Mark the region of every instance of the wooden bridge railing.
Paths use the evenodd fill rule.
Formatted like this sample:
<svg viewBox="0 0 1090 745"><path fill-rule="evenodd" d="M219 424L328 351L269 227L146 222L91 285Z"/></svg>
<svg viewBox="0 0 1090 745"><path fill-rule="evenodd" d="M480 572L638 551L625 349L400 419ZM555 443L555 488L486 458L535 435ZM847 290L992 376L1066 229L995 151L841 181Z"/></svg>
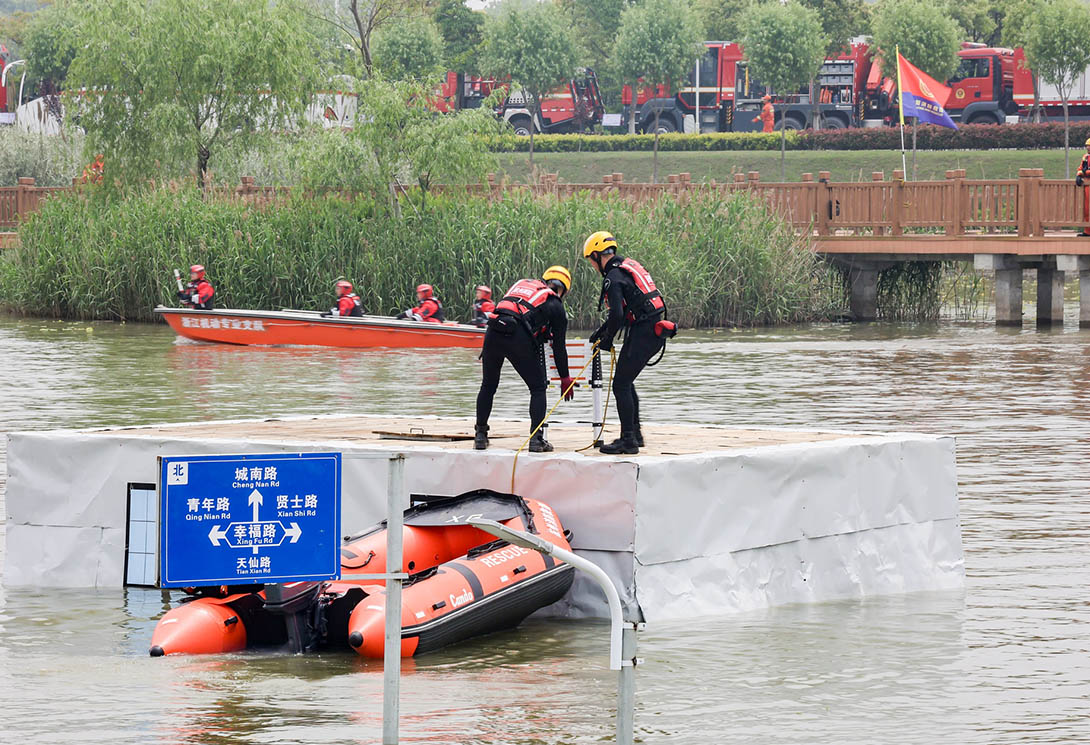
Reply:
<svg viewBox="0 0 1090 745"><path fill-rule="evenodd" d="M904 182L902 171L894 171L891 180L878 171L868 182L830 182L830 173L804 174L798 183L768 183L760 181L759 173L735 174L731 183L694 183L687 173L670 176L665 184L629 183L618 173L606 175L600 184L562 184L555 174L546 174L535 184L515 184L489 177L487 183L465 187L434 187L436 191L462 190L500 200L512 193L531 193L537 196L563 198L578 194L616 197L635 203L653 202L667 195L683 200L710 193L751 192L800 231L823 236L858 235L900 237L910 234L961 236L988 234L1016 234L1022 236L1041 236L1047 230L1090 226L1083 218L1084 190L1065 180L1045 180L1041 169L1020 169L1018 179L967 180L965 170L948 170L944 181ZM33 179L20 178L18 186L0 188L0 228L14 228L22 217L36 210L41 199L68 189L35 187ZM247 176L237 187L218 187L212 190L222 197L240 199L258 205L273 203L290 195L291 188L258 186ZM332 190L351 196L346 190Z"/></svg>

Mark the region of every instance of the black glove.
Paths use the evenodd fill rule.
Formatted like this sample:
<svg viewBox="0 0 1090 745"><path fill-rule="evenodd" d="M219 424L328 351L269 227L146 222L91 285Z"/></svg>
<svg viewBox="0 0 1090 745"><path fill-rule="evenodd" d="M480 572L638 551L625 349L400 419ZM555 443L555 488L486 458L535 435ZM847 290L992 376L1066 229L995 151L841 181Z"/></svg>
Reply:
<svg viewBox="0 0 1090 745"><path fill-rule="evenodd" d="M330 317L334 314L333 313L330 309L330 311L324 311L320 313L320 317Z"/></svg>
<svg viewBox="0 0 1090 745"><path fill-rule="evenodd" d="M1081 173L1076 175L1075 181L1076 185L1080 187L1084 186L1084 178Z"/></svg>
<svg viewBox="0 0 1090 745"><path fill-rule="evenodd" d="M395 316L395 320L402 320L407 319L407 312L403 311Z"/></svg>
<svg viewBox="0 0 1090 745"><path fill-rule="evenodd" d="M179 290L177 293L178 298L184 300L189 300L189 293L184 290Z"/></svg>

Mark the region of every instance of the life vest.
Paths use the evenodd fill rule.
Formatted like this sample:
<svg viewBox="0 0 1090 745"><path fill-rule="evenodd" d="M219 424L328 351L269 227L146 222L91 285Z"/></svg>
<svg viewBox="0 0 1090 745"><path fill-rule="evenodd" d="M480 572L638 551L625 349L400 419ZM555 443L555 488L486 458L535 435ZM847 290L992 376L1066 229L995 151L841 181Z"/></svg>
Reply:
<svg viewBox="0 0 1090 745"><path fill-rule="evenodd" d="M531 279L524 279L515 283L496 306L496 313L508 314L516 317L523 321L532 335L537 336L541 331L544 325L543 321L538 317L542 314L540 310L550 297L556 297L555 293L544 281Z"/></svg>
<svg viewBox="0 0 1090 745"><path fill-rule="evenodd" d="M631 258L626 258L614 265L625 271L632 279L640 294L626 310L633 322L661 313L665 307L665 303L652 278L643 266Z"/></svg>
<svg viewBox="0 0 1090 745"><path fill-rule="evenodd" d="M212 300L214 295L214 289L210 282L203 278L193 281L191 280L186 286L184 303L195 309L208 310L213 310Z"/></svg>
<svg viewBox="0 0 1090 745"><path fill-rule="evenodd" d="M362 316L362 305L359 296L354 293L349 293L338 298L338 313L342 316L349 316L358 317ZM350 303L345 303L346 299Z"/></svg>
<svg viewBox="0 0 1090 745"><path fill-rule="evenodd" d="M496 307L491 299L481 299L474 302L473 308L474 312L473 325L483 327L488 323L489 315L494 312Z"/></svg>
<svg viewBox="0 0 1090 745"><path fill-rule="evenodd" d="M413 309L416 314L421 316L421 320L428 322L440 323L445 321L445 314L442 305L438 298L433 296L420 301L419 305ZM435 310L426 316L423 311L429 303L434 304Z"/></svg>

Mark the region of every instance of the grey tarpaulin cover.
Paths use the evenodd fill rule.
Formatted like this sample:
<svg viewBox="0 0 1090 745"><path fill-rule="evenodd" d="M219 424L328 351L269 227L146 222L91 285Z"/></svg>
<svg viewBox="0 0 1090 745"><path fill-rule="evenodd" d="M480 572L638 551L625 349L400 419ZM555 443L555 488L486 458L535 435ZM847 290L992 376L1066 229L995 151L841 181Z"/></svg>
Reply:
<svg viewBox="0 0 1090 745"><path fill-rule="evenodd" d="M605 458L566 453L519 458L517 493L549 503L573 535L575 551L602 566L618 585L624 603L650 621L743 610L777 604L961 586L964 577L953 438L916 435L846 435L840 439L729 450L697 455ZM414 494L456 494L478 488L510 491L512 450L473 451L403 443L363 444L332 439L304 442L212 439L166 429L153 435L128 436L123 431L14 433L8 439L6 585L121 587L123 580L127 483L156 483L156 457L162 455L338 450L343 453L343 527L345 534L385 518L387 463L353 458L353 452L405 452L407 489ZM593 583L579 577L568 596L546 612L577 617L607 615L604 600Z"/></svg>

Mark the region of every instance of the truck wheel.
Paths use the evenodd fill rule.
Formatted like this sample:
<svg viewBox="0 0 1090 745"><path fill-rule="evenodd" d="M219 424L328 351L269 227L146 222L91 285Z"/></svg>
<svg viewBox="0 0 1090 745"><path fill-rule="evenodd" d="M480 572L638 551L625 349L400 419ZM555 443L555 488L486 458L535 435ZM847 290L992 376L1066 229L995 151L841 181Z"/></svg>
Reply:
<svg viewBox="0 0 1090 745"><path fill-rule="evenodd" d="M531 134L531 128L532 126L530 118L525 116L517 116L508 121L510 125L513 129L516 136L527 137Z"/></svg>
<svg viewBox="0 0 1090 745"><path fill-rule="evenodd" d="M775 130L787 129L788 130L800 130L804 127L803 122L792 116L788 116L775 125Z"/></svg>
<svg viewBox="0 0 1090 745"><path fill-rule="evenodd" d="M676 126L672 119L666 118L660 118L656 131L653 117L650 117L642 128L644 133L653 134L657 133L661 135L676 132L677 130Z"/></svg>
<svg viewBox="0 0 1090 745"><path fill-rule="evenodd" d="M822 119L822 128L827 129L839 129L846 128L847 126L846 122L841 118L837 116L833 116Z"/></svg>
<svg viewBox="0 0 1090 745"><path fill-rule="evenodd" d="M999 124L1000 122L996 116L990 113L984 113L973 116L968 122L968 124Z"/></svg>

